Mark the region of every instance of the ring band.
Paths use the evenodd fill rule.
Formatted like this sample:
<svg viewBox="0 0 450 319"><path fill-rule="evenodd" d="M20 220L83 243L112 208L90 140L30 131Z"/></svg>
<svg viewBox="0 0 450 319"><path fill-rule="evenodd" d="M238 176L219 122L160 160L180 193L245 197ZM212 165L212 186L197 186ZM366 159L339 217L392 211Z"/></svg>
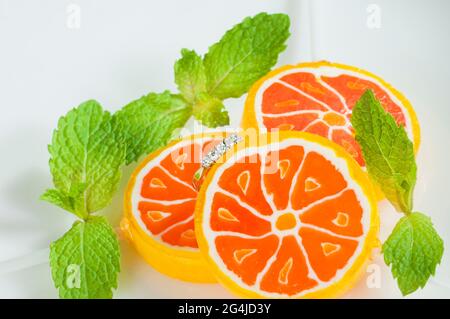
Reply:
<svg viewBox="0 0 450 319"><path fill-rule="evenodd" d="M239 135L233 133L225 138L220 142L202 158L201 163L201 167L194 173L192 184L194 188L198 191L200 187L202 181L207 172L212 165L219 159L230 149L242 139Z"/></svg>

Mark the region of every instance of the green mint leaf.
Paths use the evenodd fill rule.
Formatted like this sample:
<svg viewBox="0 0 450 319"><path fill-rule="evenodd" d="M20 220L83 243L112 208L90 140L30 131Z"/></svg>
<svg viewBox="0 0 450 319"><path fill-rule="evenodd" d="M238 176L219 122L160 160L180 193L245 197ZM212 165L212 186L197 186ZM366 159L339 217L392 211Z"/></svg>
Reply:
<svg viewBox="0 0 450 319"><path fill-rule="evenodd" d="M193 103L199 94L206 91L206 76L202 58L193 50L182 49L181 53L182 57L176 61L174 68L175 77L175 81L181 94L188 102Z"/></svg>
<svg viewBox="0 0 450 319"><path fill-rule="evenodd" d="M417 169L414 156L413 145L409 139L403 127L397 125L392 115L385 111L371 90L367 90L361 97L356 104L352 112L351 122L356 134L356 139L361 147L363 156L370 176L379 186L387 198L399 212L411 212L412 208L413 192L416 181L416 171Z"/></svg>
<svg viewBox="0 0 450 319"><path fill-rule="evenodd" d="M403 295L409 294L415 291L419 288L423 288L431 275L434 275L437 266L440 262L443 254L444 246L443 241L434 228L430 218L422 213L415 212L402 217L398 222L389 238L383 245L384 258L387 265L391 265L391 270L393 275L397 280L400 289Z"/></svg>
<svg viewBox="0 0 450 319"><path fill-rule="evenodd" d="M85 221L76 221L70 230L59 239L51 244L50 249L50 264L54 283L59 292L60 298L72 299L73 298L83 299L90 298L112 298L112 289L117 289L117 279L120 268L120 253L119 246L116 234L103 216L91 216Z"/></svg>
<svg viewBox="0 0 450 319"><path fill-rule="evenodd" d="M115 137L109 112L104 111L97 101L90 100L75 108L59 119L58 126L53 135L51 144L48 149L51 156L49 163L55 186L59 193L52 192L44 197L48 200L50 195L53 203L59 202L64 207L72 207L66 203L69 196L77 203L82 203L82 205L76 205L76 215L85 216L90 213L98 211L108 205L118 186L121 175L121 168L125 159L125 148ZM79 191L80 186L84 189Z"/></svg>
<svg viewBox="0 0 450 319"><path fill-rule="evenodd" d="M114 119L115 129L121 140L125 141L127 147L126 162L128 164L139 159L143 155L147 154L164 145L169 141L176 129L183 127L192 114L192 109L181 96L172 94L168 91L159 94L151 93L128 104L114 115Z"/></svg>
<svg viewBox="0 0 450 319"><path fill-rule="evenodd" d="M289 31L290 22L288 16L284 14L273 14L261 13L253 17L247 18L227 32L219 42L211 46L204 59L204 63L208 82L207 86L209 94L218 98L223 99L231 97L238 97L247 92L251 85L257 80L268 72L276 63L279 55L286 47L285 43L290 34Z"/></svg>
<svg viewBox="0 0 450 319"><path fill-rule="evenodd" d="M40 199L51 203L65 210L70 212L83 219L87 218L88 214L84 208L84 201L83 194L87 187L87 185L83 184L74 184L71 189L69 193L63 191L58 189L49 189L41 195Z"/></svg>
<svg viewBox="0 0 450 319"><path fill-rule="evenodd" d="M193 114L196 119L204 125L206 126L215 128L215 127L227 125L229 124L229 116L221 100L217 99L219 98L212 97L205 93L201 93L198 97L196 104L194 104L193 109Z"/></svg>

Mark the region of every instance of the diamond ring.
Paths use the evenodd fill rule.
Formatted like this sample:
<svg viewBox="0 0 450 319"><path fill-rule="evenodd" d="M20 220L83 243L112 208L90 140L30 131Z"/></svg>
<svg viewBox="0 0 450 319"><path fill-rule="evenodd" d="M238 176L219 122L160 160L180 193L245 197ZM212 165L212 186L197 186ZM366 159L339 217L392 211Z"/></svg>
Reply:
<svg viewBox="0 0 450 319"><path fill-rule="evenodd" d="M233 133L225 138L220 142L202 158L201 163L201 167L194 173L192 184L194 188L198 191L201 183L203 179L210 167L230 149L242 139L241 137Z"/></svg>

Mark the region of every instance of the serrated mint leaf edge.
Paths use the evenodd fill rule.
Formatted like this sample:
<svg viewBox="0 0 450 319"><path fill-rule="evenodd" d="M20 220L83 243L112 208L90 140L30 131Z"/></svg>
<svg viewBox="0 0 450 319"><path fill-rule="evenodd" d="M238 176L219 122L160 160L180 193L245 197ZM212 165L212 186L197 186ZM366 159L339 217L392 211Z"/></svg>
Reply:
<svg viewBox="0 0 450 319"><path fill-rule="evenodd" d="M237 98L244 94L251 87L251 83L248 87L241 89L239 93L230 93L225 96L217 93L217 90L232 72L245 62L256 50L254 49L234 64L235 65L218 80L213 83L212 81L209 69L210 66L208 62L213 52L222 46L224 41L247 23L255 21L261 17L270 18L278 17L279 18L287 19L287 32L284 37L283 43L278 46L271 54L274 55L270 63L270 67L266 70L257 73L260 73L256 80L268 72L277 62L279 54L287 48L286 42L290 35L289 29L290 25L290 20L288 15L281 13L270 14L263 12L251 17L247 17L242 21L234 26L225 33L220 40L209 47L208 51L203 59L208 80L207 87L207 93L223 100L227 98Z"/></svg>
<svg viewBox="0 0 450 319"><path fill-rule="evenodd" d="M181 49L181 57L175 62L174 69L175 82L180 93L187 102L193 104L196 100L198 95L206 91L207 79L202 57L197 54L195 50Z"/></svg>
<svg viewBox="0 0 450 319"><path fill-rule="evenodd" d="M70 193L80 185L86 185L80 195L83 199L76 198L78 216L96 212L108 206L118 188L122 173L121 169L125 161L125 149L114 133L111 113L105 110L97 100L87 100L60 117L58 121L57 128L53 131L51 144L47 145L50 155L49 165L55 188L63 193L73 197ZM109 166L112 162L116 168L97 176L89 164L88 160L94 151L102 151L97 149L99 145L103 145L106 141L113 146L114 153L108 152L106 158L112 154L116 156L113 161L107 163ZM84 158L75 160L69 155L83 151ZM72 175L67 175L67 171L64 167L69 167L70 171L76 173L76 178ZM90 145L95 136L101 143ZM73 168L79 166L82 160L82 167L77 170ZM87 125L83 127L78 125L86 121ZM103 183L102 188L98 188L99 182ZM68 139L72 140L70 147L67 141ZM110 178L106 184L104 178ZM92 185L87 185L89 179ZM91 159L92 163L99 164ZM106 189L104 185L110 185ZM79 206L82 202L84 207ZM103 134L98 136L94 134Z"/></svg>
<svg viewBox="0 0 450 319"><path fill-rule="evenodd" d="M351 121L352 125L355 130L355 138L361 148L369 175L379 186L388 199L397 211L409 213L413 210L413 194L416 181L416 169L417 171L412 143L409 139L403 127L398 126L391 114L384 110L381 104L375 96L371 89L367 89L353 107ZM397 130L397 137L400 133L402 138L407 145L407 151L413 155L409 155L412 159L411 165L412 171L405 175L401 175L392 168L388 154L384 153L379 141L375 139L375 145L369 145L366 140L365 133L361 134L361 130L364 130L364 120L362 112L369 112L372 120L375 112L379 116L384 117L387 126ZM382 182L378 175L374 172L379 169L375 164L369 162L369 149L375 147L387 166L390 170L390 177L384 181L389 179L393 180L396 187L393 191L397 194L396 198L390 196L392 192L386 193L388 184ZM413 174L413 180L406 190L401 182L407 182L408 174ZM369 105L370 110L363 109ZM372 122L372 128L376 124Z"/></svg>
<svg viewBox="0 0 450 319"><path fill-rule="evenodd" d="M113 115L116 128L116 132L126 144L127 150L125 163L128 165L138 160L142 157L165 145L170 139L174 131L183 127L192 115L192 106L187 103L180 94L174 94L167 90L160 93L150 93L129 103ZM133 124L133 129L125 128L123 126L131 123L136 124L133 118L140 113L139 120L140 122L143 116L152 116L154 115L143 114L153 110L151 109L161 107L148 104L144 106L149 109L144 112L140 109L147 102L146 99L154 99L153 102L157 102L161 99L168 98L174 98L180 104L178 107L159 112L156 118L146 121L143 127L139 129L139 133L132 131L138 126ZM172 131L162 139L157 139L151 143L143 141L145 135L149 133L156 124L169 116L180 116L174 121L176 125L172 126ZM137 110L131 111L134 107Z"/></svg>
<svg viewBox="0 0 450 319"><path fill-rule="evenodd" d="M391 234L382 246L382 250L385 262L390 268L393 276L396 280L399 287L403 295L405 296L412 293L418 289L424 287L428 281L430 277L435 275L435 272L442 259L444 250L444 242L434 227L430 217L424 214L417 212L413 212L404 216L399 220ZM397 240L395 237L400 235L401 228L406 226L412 234L413 240L414 241L414 233L418 231L414 229L414 222L424 223L429 232L428 236L430 241L435 241L435 245L438 250L437 256L434 256L435 260L431 266L431 269L428 269L429 273L417 272L415 275L416 279L419 278L418 282L411 282L408 280L405 281L405 276L412 275L400 270L395 259L395 250L398 249L398 245L403 238L398 238ZM410 259L414 251L410 251L408 254ZM396 239L394 247L392 243ZM410 245L414 248L414 242ZM411 270L411 264L408 270ZM416 217L419 221L415 221ZM421 276L426 278L420 278Z"/></svg>
<svg viewBox="0 0 450 319"><path fill-rule="evenodd" d="M118 285L118 275L121 269L120 262L120 249L117 236L104 216L91 216L89 218L83 221L79 220L75 221L71 228L62 236L58 239L51 243L49 257L53 282L58 291L60 298L65 299L79 298L83 299L100 298L112 298L113 294L113 290L117 289ZM97 296L85 288L87 291L87 295L78 296L79 294L74 295L69 293L69 289L81 289L82 284L80 281L80 288L71 288L63 287L66 283L67 278L63 276L63 283L60 282L60 274L57 272L61 271L60 266L62 256L56 252L56 246L65 239L66 236L73 236L72 231L79 234L81 237L80 242L84 245L85 227L88 227L88 223L101 223L111 237L114 248L112 255L116 257L116 260L109 264L114 268L113 273L108 275L110 278L107 284L109 288L101 287L107 291L106 295ZM86 271L85 267L80 267L83 271L81 276L86 277ZM84 255L84 247L80 247L80 253L83 258ZM95 244L101 244L100 242L94 241Z"/></svg>

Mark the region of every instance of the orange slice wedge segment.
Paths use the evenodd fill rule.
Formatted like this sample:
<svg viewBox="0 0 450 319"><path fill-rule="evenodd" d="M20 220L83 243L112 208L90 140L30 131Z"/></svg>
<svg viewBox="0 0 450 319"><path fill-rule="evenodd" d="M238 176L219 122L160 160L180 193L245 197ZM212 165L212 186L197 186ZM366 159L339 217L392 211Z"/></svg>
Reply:
<svg viewBox="0 0 450 319"><path fill-rule="evenodd" d="M199 135L193 135L171 143L167 146L151 154L141 162L132 175L126 190L124 200L124 215L121 226L124 233L147 262L160 272L169 276L186 281L197 282L214 282L215 280L198 248L197 240L195 235L193 214L197 196L197 192L192 185L192 179L195 173L200 167L201 158L217 143L225 137L226 133L208 133ZM222 211L222 218L232 219L234 215Z"/></svg>
<svg viewBox="0 0 450 319"><path fill-rule="evenodd" d="M329 139L340 145L355 158L360 165L364 167L364 162L359 145L355 142L353 129L350 122L352 110L356 102L366 89L371 89L386 110L393 115L399 125L404 126L417 152L420 141L420 131L417 117L409 101L397 90L378 76L358 68L342 64L321 61L284 66L269 73L255 84L249 92L245 105L242 121L243 129L256 128L262 131L281 130L295 130L308 132L320 135Z"/></svg>
<svg viewBox="0 0 450 319"><path fill-rule="evenodd" d="M269 297L279 298L320 297L336 297L352 286L371 256L372 249L377 246L378 220L377 206L374 192L366 174L354 159L338 145L322 137L307 133L291 131L283 131L278 134L270 133L262 134L255 144L247 139L236 146L234 153L221 163L214 166L206 178L198 195L195 211L195 228L199 247L220 282L238 296L254 298ZM245 193L239 186L239 177L244 172L249 172Z"/></svg>

